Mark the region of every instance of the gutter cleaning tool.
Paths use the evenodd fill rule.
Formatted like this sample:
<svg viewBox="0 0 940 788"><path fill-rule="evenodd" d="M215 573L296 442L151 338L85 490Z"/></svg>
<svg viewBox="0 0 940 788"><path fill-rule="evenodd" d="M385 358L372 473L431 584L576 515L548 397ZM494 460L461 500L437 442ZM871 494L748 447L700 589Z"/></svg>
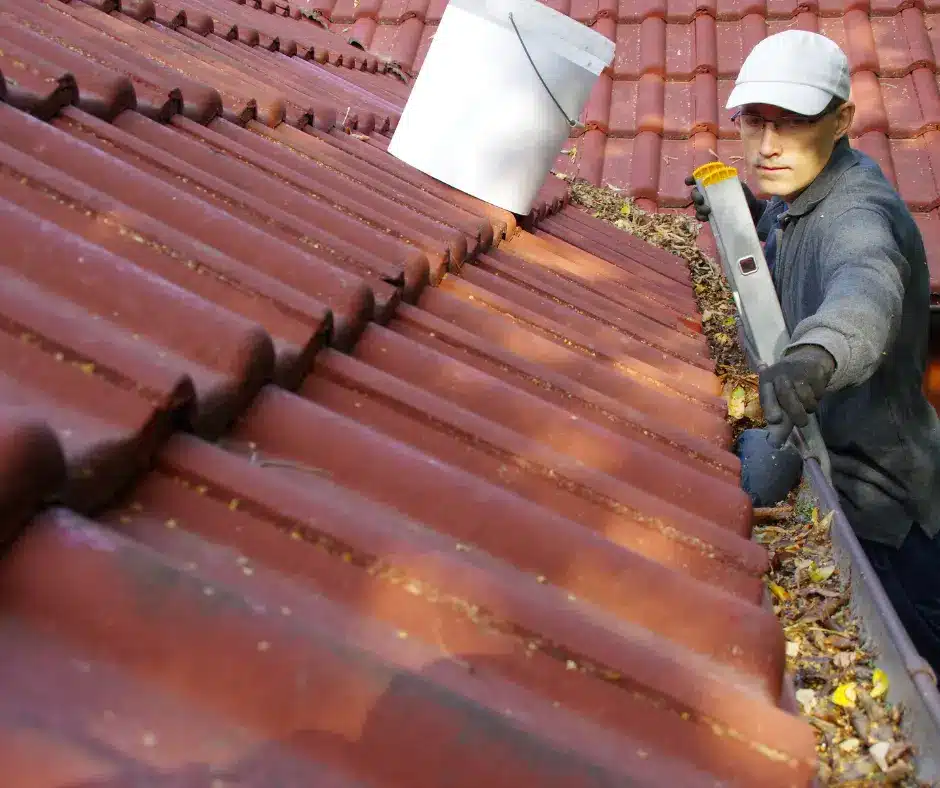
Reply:
<svg viewBox="0 0 940 788"><path fill-rule="evenodd" d="M388 149L392 155L427 174L481 200L517 214L526 215L575 125L602 70L613 61L616 42L536 0L449 0Z"/></svg>
<svg viewBox="0 0 940 788"><path fill-rule="evenodd" d="M731 287L744 332L757 357L761 370L780 359L790 340L789 334L773 283L736 168L717 162L711 162L696 169L692 174L711 211L709 223L716 240L727 281ZM818 462L826 478L831 480L830 458L814 415L810 415L808 425L801 429L788 424L779 427L767 426L777 446L791 440L806 461L813 459Z"/></svg>

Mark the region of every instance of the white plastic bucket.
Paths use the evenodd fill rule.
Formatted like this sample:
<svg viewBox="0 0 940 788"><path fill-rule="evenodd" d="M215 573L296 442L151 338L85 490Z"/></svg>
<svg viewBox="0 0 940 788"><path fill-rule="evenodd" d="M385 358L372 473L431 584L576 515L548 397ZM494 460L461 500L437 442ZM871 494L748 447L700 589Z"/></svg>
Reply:
<svg viewBox="0 0 940 788"><path fill-rule="evenodd" d="M392 155L427 174L477 198L517 214L527 214L571 131L568 119L577 120L599 75L614 57L615 43L605 36L534 0L450 0L420 71L388 149Z"/></svg>

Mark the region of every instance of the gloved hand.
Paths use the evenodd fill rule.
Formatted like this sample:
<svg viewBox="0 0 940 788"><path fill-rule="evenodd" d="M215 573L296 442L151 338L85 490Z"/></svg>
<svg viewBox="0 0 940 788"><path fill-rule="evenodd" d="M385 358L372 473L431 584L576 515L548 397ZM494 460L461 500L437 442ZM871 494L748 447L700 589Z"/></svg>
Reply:
<svg viewBox="0 0 940 788"><path fill-rule="evenodd" d="M692 187L690 193L690 197L692 202L695 207L695 215L697 220L703 223L709 221L711 210L709 206L705 203L705 198L696 185L694 176L686 176L685 184ZM748 206L752 216L755 214L759 201L746 184L742 182L742 186Z"/></svg>
<svg viewBox="0 0 940 788"><path fill-rule="evenodd" d="M711 211L710 207L706 204L704 196L696 185L695 178L691 175L685 178L685 184L692 187L690 193L691 200L695 208L695 216L698 221L704 223L709 221Z"/></svg>
<svg viewBox="0 0 940 788"><path fill-rule="evenodd" d="M830 353L818 345L802 345L789 352L778 362L765 368L759 375L759 388L760 402L766 421L772 426L788 421L792 425L803 428L808 424L808 415L815 412L830 380L835 371L835 362Z"/></svg>
<svg viewBox="0 0 940 788"><path fill-rule="evenodd" d="M741 434L736 449L741 461L741 487L750 497L754 507L772 506L784 499L799 482L801 476L803 463L800 453L790 444L777 446L766 429L748 429Z"/></svg>

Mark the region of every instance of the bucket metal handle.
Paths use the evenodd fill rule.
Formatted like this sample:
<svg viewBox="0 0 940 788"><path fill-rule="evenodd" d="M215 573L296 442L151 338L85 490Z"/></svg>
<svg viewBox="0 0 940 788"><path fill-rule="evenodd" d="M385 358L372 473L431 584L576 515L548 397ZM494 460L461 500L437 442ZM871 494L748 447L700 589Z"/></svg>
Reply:
<svg viewBox="0 0 940 788"><path fill-rule="evenodd" d="M569 118L567 113L555 97L540 73L533 60L525 44L514 19L513 13L511 11L508 16L510 22L522 46L524 52L539 80L554 103L565 119L568 124L573 128L579 126L578 122Z"/></svg>

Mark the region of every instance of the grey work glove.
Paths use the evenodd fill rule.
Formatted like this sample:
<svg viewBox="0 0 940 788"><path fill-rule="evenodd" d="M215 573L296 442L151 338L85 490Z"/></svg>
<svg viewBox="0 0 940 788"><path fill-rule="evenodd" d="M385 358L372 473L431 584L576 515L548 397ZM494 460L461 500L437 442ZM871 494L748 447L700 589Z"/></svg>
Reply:
<svg viewBox="0 0 940 788"><path fill-rule="evenodd" d="M704 196L698 188L695 181L694 177L690 175L686 177L685 184L691 187L690 196L692 202L695 207L695 213L696 219L700 222L708 222L711 211L710 207L706 204ZM759 206L759 201L753 194L747 185L742 182L742 186L747 202L750 213L753 217Z"/></svg>
<svg viewBox="0 0 940 788"><path fill-rule="evenodd" d="M808 424L809 415L815 412L830 380L835 372L835 362L830 353L820 346L804 344L787 353L780 361L765 368L759 375L759 393L762 410L769 427L775 431L782 425L802 428Z"/></svg>

